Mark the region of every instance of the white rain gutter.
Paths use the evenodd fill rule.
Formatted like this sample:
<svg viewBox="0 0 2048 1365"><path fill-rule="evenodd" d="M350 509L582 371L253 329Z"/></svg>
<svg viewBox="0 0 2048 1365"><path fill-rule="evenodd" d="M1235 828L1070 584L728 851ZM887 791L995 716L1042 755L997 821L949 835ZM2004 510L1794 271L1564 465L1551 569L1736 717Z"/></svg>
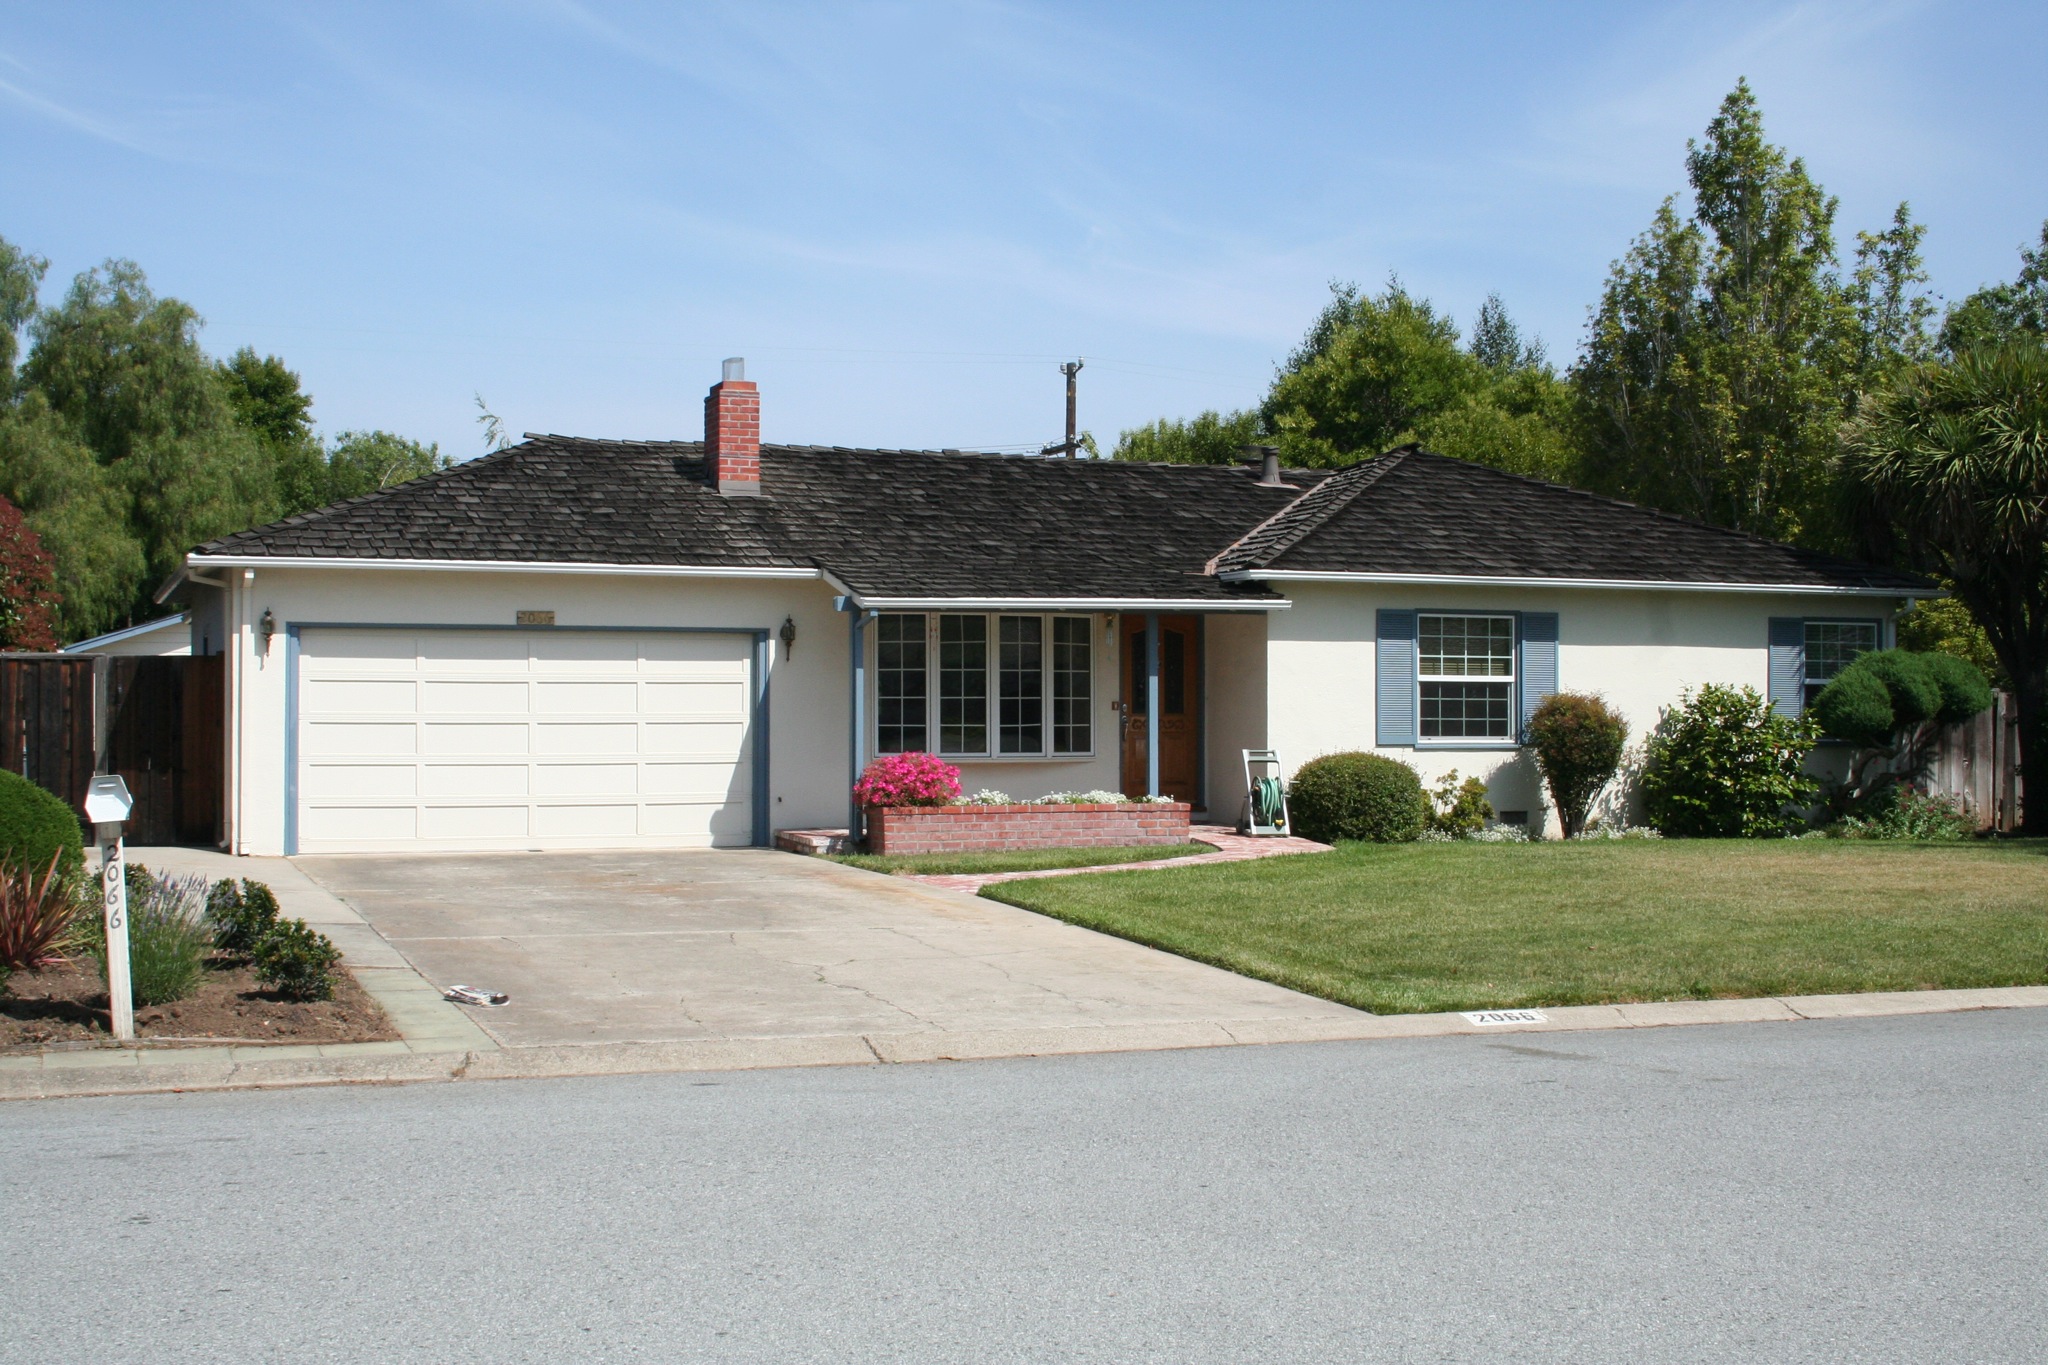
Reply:
<svg viewBox="0 0 2048 1365"><path fill-rule="evenodd" d="M1084 598L1012 598L864 597L853 593L852 600L863 609L877 611L937 610L942 611L1013 611L1097 613L1140 612L1214 613L1219 612L1246 612L1261 613L1287 609L1293 604L1285 599L1240 603L1210 599Z"/></svg>
<svg viewBox="0 0 2048 1365"><path fill-rule="evenodd" d="M357 557L316 557L201 555L187 556L187 571L213 566L284 569L387 569L413 571L514 572L637 576L787 579L817 579L822 575L819 569L796 567L715 566L476 560L412 559Z"/></svg>
<svg viewBox="0 0 2048 1365"><path fill-rule="evenodd" d="M1226 572L1218 576L1224 582L1290 582L1441 586L1462 586L1650 591L1667 591L1809 595L1903 597L1926 591L1920 589L1720 582L1584 579L1546 577L1247 570Z"/></svg>

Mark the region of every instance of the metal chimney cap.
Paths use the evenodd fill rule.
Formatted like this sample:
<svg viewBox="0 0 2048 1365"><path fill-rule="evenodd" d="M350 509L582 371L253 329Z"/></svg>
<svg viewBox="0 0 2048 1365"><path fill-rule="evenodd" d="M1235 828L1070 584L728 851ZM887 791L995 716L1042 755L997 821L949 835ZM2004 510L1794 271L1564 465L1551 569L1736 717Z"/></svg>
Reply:
<svg viewBox="0 0 2048 1365"><path fill-rule="evenodd" d="M722 382L745 381L745 362L743 357L731 357L724 360L722 366Z"/></svg>

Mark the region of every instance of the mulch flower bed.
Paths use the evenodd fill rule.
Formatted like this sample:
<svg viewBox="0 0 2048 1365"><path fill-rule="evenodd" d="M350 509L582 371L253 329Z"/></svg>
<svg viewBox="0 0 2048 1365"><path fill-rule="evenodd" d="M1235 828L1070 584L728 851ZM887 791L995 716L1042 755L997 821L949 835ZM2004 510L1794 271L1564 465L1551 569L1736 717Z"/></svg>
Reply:
<svg viewBox="0 0 2048 1365"><path fill-rule="evenodd" d="M135 1010L137 1038L162 1044L218 1045L225 1043L332 1043L394 1040L400 1037L382 1010L345 970L338 970L332 1000L293 1003L262 987L247 964L210 963L196 992L183 1000ZM110 1043L107 990L91 960L14 973L0 989L0 1051L53 1044Z"/></svg>

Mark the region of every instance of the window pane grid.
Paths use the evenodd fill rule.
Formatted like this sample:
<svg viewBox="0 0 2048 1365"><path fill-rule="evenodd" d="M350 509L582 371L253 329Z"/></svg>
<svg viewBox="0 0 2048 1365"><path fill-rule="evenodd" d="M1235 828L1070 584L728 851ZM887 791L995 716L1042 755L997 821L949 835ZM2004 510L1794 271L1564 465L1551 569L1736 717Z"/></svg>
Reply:
<svg viewBox="0 0 2048 1365"><path fill-rule="evenodd" d="M1512 678L1514 670L1514 623L1511 617L1424 616L1418 620L1420 674L1430 677Z"/></svg>
<svg viewBox="0 0 2048 1365"><path fill-rule="evenodd" d="M1053 748L1058 754L1086 753L1092 746L1092 622L1086 618L1061 617L1053 620Z"/></svg>
<svg viewBox="0 0 2048 1365"><path fill-rule="evenodd" d="M926 619L922 614L890 614L877 619L877 751L883 753L922 751L928 747L928 693L929 679Z"/></svg>
<svg viewBox="0 0 2048 1365"><path fill-rule="evenodd" d="M1805 698L1808 703L1856 657L1879 647L1877 622L1846 622L1808 621L1805 625Z"/></svg>
<svg viewBox="0 0 2048 1365"><path fill-rule="evenodd" d="M949 754L976 754L988 752L988 654L987 617L946 615L939 617L939 711L940 753Z"/></svg>
<svg viewBox="0 0 2048 1365"><path fill-rule="evenodd" d="M1032 754L1044 751L1043 720L1044 680L1043 618L1007 616L998 618L998 735L1001 754Z"/></svg>
<svg viewBox="0 0 2048 1365"><path fill-rule="evenodd" d="M1418 621L1419 733L1423 739L1469 739L1505 741L1514 739L1515 621L1507 616L1420 615ZM1483 679L1487 681L1440 681L1436 679Z"/></svg>

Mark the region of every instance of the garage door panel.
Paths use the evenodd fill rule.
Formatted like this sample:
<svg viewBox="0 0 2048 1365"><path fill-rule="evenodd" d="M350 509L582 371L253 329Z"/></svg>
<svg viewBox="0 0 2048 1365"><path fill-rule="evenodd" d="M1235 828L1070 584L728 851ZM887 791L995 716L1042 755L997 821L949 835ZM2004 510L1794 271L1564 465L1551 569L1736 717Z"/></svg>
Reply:
<svg viewBox="0 0 2048 1365"><path fill-rule="evenodd" d="M533 726L533 747L536 755L632 755L640 750L640 728L635 722L588 722L542 721Z"/></svg>
<svg viewBox="0 0 2048 1365"><path fill-rule="evenodd" d="M420 808L419 838L455 844L467 842L487 846L491 841L526 837L529 832L529 811L526 805L487 805L429 804Z"/></svg>
<svg viewBox="0 0 2048 1365"><path fill-rule="evenodd" d="M541 763L534 766L534 793L538 796L631 796L637 795L639 764L630 763Z"/></svg>
<svg viewBox="0 0 2048 1365"><path fill-rule="evenodd" d="M678 714L720 718L744 715L747 701L745 685L742 680L712 681L664 681L645 683L641 707L649 714Z"/></svg>
<svg viewBox="0 0 2048 1365"><path fill-rule="evenodd" d="M628 681L594 682L541 681L535 684L534 712L544 715L633 715L637 709L637 684Z"/></svg>
<svg viewBox="0 0 2048 1365"><path fill-rule="evenodd" d="M528 752L530 726L525 723L469 723L442 721L425 723L421 727L420 751L427 755L469 756L474 755L506 756L523 755Z"/></svg>
<svg viewBox="0 0 2048 1365"><path fill-rule="evenodd" d="M694 763L647 763L642 769L642 792L647 795L664 797L687 796L718 801L744 801L751 795L749 782L729 764L714 760Z"/></svg>
<svg viewBox="0 0 2048 1365"><path fill-rule="evenodd" d="M320 632L320 660L324 671L334 673L412 673L416 666L417 638L413 632L351 631L346 633Z"/></svg>
<svg viewBox="0 0 2048 1365"><path fill-rule="evenodd" d="M538 838L613 839L631 842L639 833L638 808L633 802L605 805L565 804L558 805L540 804L534 808L535 821L534 833Z"/></svg>
<svg viewBox="0 0 2048 1365"><path fill-rule="evenodd" d="M413 754L416 746L417 726L411 722L373 722L309 721L302 726L301 753L310 756L343 755L349 756Z"/></svg>
<svg viewBox="0 0 2048 1365"><path fill-rule="evenodd" d="M742 753L746 746L746 726L740 722L697 722L693 723L649 723L643 726L641 752L651 755L720 758L730 761Z"/></svg>
<svg viewBox="0 0 2048 1365"><path fill-rule="evenodd" d="M538 675L590 673L614 674L635 671L640 645L634 635L610 634L536 636L532 648L533 670Z"/></svg>
<svg viewBox="0 0 2048 1365"><path fill-rule="evenodd" d="M481 764L435 763L421 766L420 794L429 797L502 797L527 795L529 791L529 767L524 764Z"/></svg>
<svg viewBox="0 0 2048 1365"><path fill-rule="evenodd" d="M306 690L306 704L309 710L325 713L385 714L412 714L417 707L417 686L412 680L376 680L345 678L309 680Z"/></svg>
<svg viewBox="0 0 2048 1365"><path fill-rule="evenodd" d="M310 803L302 817L300 834L302 840L314 843L355 846L400 846L419 837L418 808L412 805L372 806L345 805L337 806Z"/></svg>
<svg viewBox="0 0 2048 1365"><path fill-rule="evenodd" d="M297 847L302 851L704 845L749 843L753 838L750 727L753 644L747 635L548 631L364 631L314 627L301 632L299 653L299 802Z"/></svg>
<svg viewBox="0 0 2048 1365"><path fill-rule="evenodd" d="M306 795L313 799L336 797L410 797L418 794L418 769L413 764L308 763L302 779Z"/></svg>
<svg viewBox="0 0 2048 1365"><path fill-rule="evenodd" d="M529 684L522 680L491 681L472 679L456 680L430 678L422 684L420 710L433 714L524 714L529 708Z"/></svg>

